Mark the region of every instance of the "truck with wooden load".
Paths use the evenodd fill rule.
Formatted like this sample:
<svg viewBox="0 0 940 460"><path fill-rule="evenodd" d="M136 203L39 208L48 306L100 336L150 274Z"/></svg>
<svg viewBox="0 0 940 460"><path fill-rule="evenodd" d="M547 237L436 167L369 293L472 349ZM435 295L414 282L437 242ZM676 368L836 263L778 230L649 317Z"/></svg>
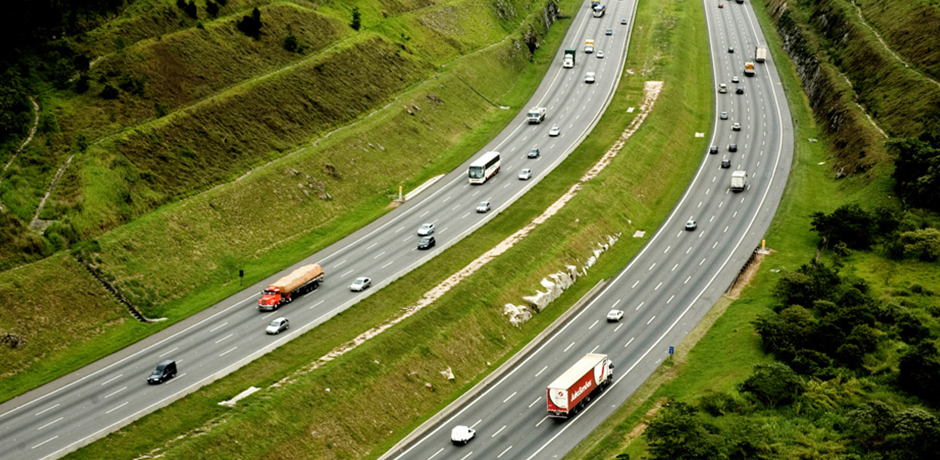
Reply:
<svg viewBox="0 0 940 460"><path fill-rule="evenodd" d="M545 107L536 107L531 108L527 115L527 119L529 124L538 124L545 120L547 110Z"/></svg>
<svg viewBox="0 0 940 460"><path fill-rule="evenodd" d="M576 59L575 58L576 52L576 48L569 48L565 50L563 65L564 68L573 68L575 64Z"/></svg>
<svg viewBox="0 0 940 460"><path fill-rule="evenodd" d="M557 378L547 387L547 402L548 416L556 418L568 418L575 415L582 408L595 396L612 383L613 379L612 369L615 367L606 354L589 353L580 359Z"/></svg>
<svg viewBox="0 0 940 460"><path fill-rule="evenodd" d="M767 49L766 47L758 46L757 48L756 46L755 58L756 62L761 63L765 62L767 57Z"/></svg>
<svg viewBox="0 0 940 460"><path fill-rule="evenodd" d="M584 52L588 54L593 53L594 51L594 46L595 42L594 39L587 39L585 42L585 48Z"/></svg>
<svg viewBox="0 0 940 460"><path fill-rule="evenodd" d="M746 62L744 68L744 75L747 76L754 76L755 72L755 70L754 72L755 66L753 62Z"/></svg>
<svg viewBox="0 0 940 460"><path fill-rule="evenodd" d="M271 284L262 292L262 296L258 301L258 309L263 311L276 310L281 306L291 302L299 296L316 289L325 277L322 267L316 263L300 267Z"/></svg>
<svg viewBox="0 0 940 460"><path fill-rule="evenodd" d="M734 192L739 192L745 190L747 178L747 174L745 170L737 170L732 173L731 184L730 190Z"/></svg>

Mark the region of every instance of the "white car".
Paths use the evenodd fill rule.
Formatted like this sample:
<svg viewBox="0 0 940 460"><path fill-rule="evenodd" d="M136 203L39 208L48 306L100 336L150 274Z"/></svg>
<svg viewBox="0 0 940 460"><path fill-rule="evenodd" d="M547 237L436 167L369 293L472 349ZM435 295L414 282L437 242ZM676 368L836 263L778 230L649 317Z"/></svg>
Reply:
<svg viewBox="0 0 940 460"><path fill-rule="evenodd" d="M367 277L358 277L350 286L350 290L354 292L359 292L364 290L371 286L371 279Z"/></svg>
<svg viewBox="0 0 940 460"><path fill-rule="evenodd" d="M287 318L281 317L276 319L275 319L267 326L266 331L267 334L275 335L289 328L289 322Z"/></svg>
<svg viewBox="0 0 940 460"><path fill-rule="evenodd" d="M738 76L733 76L731 80L734 83L739 83L739 81L740 81Z"/></svg>
<svg viewBox="0 0 940 460"><path fill-rule="evenodd" d="M519 180L529 180L532 176L531 169L525 168L527 169L522 169L518 176Z"/></svg>
<svg viewBox="0 0 940 460"><path fill-rule="evenodd" d="M689 219L685 225L685 229L688 231L694 231L697 227L697 223L694 219Z"/></svg>
<svg viewBox="0 0 940 460"><path fill-rule="evenodd" d="M560 135L560 128L556 125L557 126L553 126L549 132L549 136L554 137L556 137Z"/></svg>
<svg viewBox="0 0 940 460"><path fill-rule="evenodd" d="M740 123L734 123L732 126L732 130L736 131L740 131L741 130L741 126Z"/></svg>
<svg viewBox="0 0 940 460"><path fill-rule="evenodd" d="M604 58L604 54L603 51L599 51L596 53L596 57L600 59Z"/></svg>
<svg viewBox="0 0 940 460"><path fill-rule="evenodd" d="M619 310L612 310L607 314L607 318L606 316L608 322L618 322L623 318L624 312Z"/></svg>
<svg viewBox="0 0 940 460"><path fill-rule="evenodd" d="M475 437L475 430L463 425L458 425L452 429L451 435L451 439L454 445L465 445L471 440Z"/></svg>
<svg viewBox="0 0 940 460"><path fill-rule="evenodd" d="M479 213L484 213L488 212L491 208L491 205L489 201L481 201L476 208L476 212Z"/></svg>
<svg viewBox="0 0 940 460"><path fill-rule="evenodd" d="M419 227L417 232L418 236L427 236L433 234L435 228L433 223L425 223Z"/></svg>
<svg viewBox="0 0 940 460"><path fill-rule="evenodd" d="M585 83L594 83L595 81L595 72L587 72L585 76Z"/></svg>

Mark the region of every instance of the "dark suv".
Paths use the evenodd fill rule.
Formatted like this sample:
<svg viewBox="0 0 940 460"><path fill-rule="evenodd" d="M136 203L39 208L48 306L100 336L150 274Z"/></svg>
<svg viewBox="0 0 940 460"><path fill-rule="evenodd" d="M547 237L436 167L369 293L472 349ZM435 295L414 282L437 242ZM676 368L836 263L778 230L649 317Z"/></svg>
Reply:
<svg viewBox="0 0 940 460"><path fill-rule="evenodd" d="M160 384L174 377L177 373L177 367L175 361L171 360L164 360L159 363L156 368L147 380L149 384Z"/></svg>
<svg viewBox="0 0 940 460"><path fill-rule="evenodd" d="M428 249L435 246L436 242L434 236L428 236L420 239L417 248L420 249Z"/></svg>

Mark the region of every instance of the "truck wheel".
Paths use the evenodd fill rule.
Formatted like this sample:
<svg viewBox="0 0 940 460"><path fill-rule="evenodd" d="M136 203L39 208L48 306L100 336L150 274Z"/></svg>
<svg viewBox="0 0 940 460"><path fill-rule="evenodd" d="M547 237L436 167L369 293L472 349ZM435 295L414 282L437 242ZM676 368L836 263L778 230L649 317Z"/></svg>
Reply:
<svg viewBox="0 0 940 460"><path fill-rule="evenodd" d="M311 286L311 290L315 290L318 289L319 283L320 282L315 281Z"/></svg>

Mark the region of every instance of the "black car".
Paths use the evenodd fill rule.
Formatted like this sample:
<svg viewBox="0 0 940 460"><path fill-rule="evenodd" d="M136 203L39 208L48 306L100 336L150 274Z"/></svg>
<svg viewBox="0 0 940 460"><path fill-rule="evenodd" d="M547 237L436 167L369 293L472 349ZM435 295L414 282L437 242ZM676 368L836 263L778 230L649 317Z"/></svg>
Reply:
<svg viewBox="0 0 940 460"><path fill-rule="evenodd" d="M718 147L713 145L713 146L710 147L709 153L712 154L717 154L718 152Z"/></svg>
<svg viewBox="0 0 940 460"><path fill-rule="evenodd" d="M735 144L729 144L728 149L731 152L736 152L737 150L737 145Z"/></svg>
<svg viewBox="0 0 940 460"><path fill-rule="evenodd" d="M736 94L743 94L744 92L744 88L742 87L737 87L736 90Z"/></svg>
<svg viewBox="0 0 940 460"><path fill-rule="evenodd" d="M428 249L435 246L436 242L434 236L428 236L420 239L417 248L420 249Z"/></svg>
<svg viewBox="0 0 940 460"><path fill-rule="evenodd" d="M721 168L723 169L727 169L731 167L731 163L729 159L723 159L721 162Z"/></svg>
<svg viewBox="0 0 940 460"><path fill-rule="evenodd" d="M540 152L538 148L533 148L528 152L527 157L530 158L539 158L540 156Z"/></svg>
<svg viewBox="0 0 940 460"><path fill-rule="evenodd" d="M174 360L164 360L159 363L147 380L149 384L160 384L174 377L177 373L177 367Z"/></svg>
<svg viewBox="0 0 940 460"><path fill-rule="evenodd" d="M729 47L728 49L728 53L734 53L734 49L733 47Z"/></svg>

